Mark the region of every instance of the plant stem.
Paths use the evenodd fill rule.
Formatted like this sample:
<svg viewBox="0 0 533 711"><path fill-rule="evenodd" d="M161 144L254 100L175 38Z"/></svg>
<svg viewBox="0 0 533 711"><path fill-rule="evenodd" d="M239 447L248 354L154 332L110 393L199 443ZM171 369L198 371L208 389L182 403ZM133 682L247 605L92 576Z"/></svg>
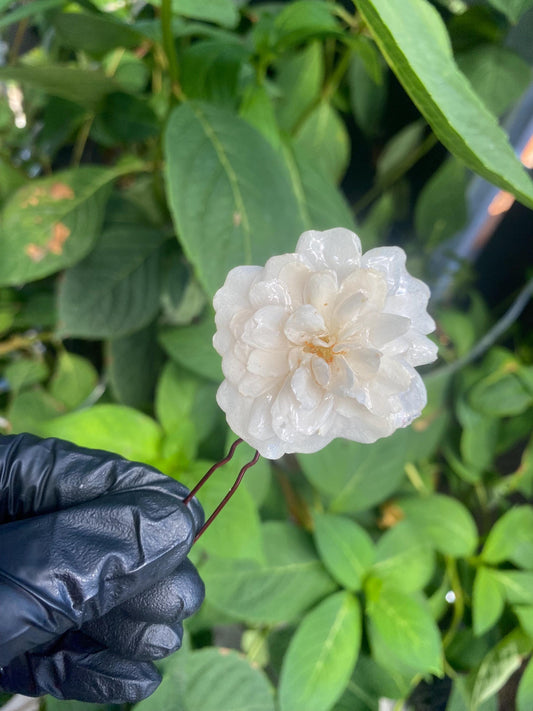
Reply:
<svg viewBox="0 0 533 711"><path fill-rule="evenodd" d="M459 576L455 559L450 556L446 556L446 571L451 584L451 588L455 596L453 616L450 626L443 639L443 648L446 649L454 638L456 633L463 618L464 612L464 595Z"/></svg>
<svg viewBox="0 0 533 711"><path fill-rule="evenodd" d="M42 332L30 335L24 335L16 334L7 340L0 343L0 357L19 350L29 350L33 347L35 343L44 342L50 342L56 340L55 334Z"/></svg>
<svg viewBox="0 0 533 711"><path fill-rule="evenodd" d="M171 81L172 91L176 98L181 98L182 94L179 82L179 69L176 49L172 32L172 9L171 0L161 0L161 11L160 18L163 41L163 45L168 65L168 70Z"/></svg>
<svg viewBox="0 0 533 711"><path fill-rule="evenodd" d="M438 368L427 374L432 377L445 375L450 376L472 362L482 355L514 324L533 295L533 278L526 283L511 306L493 327L483 336L469 353L454 362Z"/></svg>

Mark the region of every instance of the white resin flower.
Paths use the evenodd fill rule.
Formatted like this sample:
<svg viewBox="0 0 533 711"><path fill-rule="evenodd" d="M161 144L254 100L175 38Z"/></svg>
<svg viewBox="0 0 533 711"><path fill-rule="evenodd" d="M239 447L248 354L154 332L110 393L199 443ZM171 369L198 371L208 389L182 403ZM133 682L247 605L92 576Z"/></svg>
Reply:
<svg viewBox="0 0 533 711"><path fill-rule="evenodd" d="M217 402L225 412L230 428L265 457L273 460L289 452L307 453L316 452L338 436L367 444L408 425L426 405L426 389L415 367L435 360L437 347L425 336L436 328L426 309L430 293L426 285L406 272L404 251L397 247L380 247L362 254L359 237L347 229L337 228L323 232L311 231L301 234L295 253L272 257L264 266L240 266L230 271L224 284L214 297L217 330L212 343L222 358L222 367L225 378L217 393Z"/></svg>

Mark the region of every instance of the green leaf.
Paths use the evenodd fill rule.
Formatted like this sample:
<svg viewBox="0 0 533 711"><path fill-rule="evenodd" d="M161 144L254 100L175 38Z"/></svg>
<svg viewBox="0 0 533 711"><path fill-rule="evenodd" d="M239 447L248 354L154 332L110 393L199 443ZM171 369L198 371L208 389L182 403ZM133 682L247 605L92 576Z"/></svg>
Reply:
<svg viewBox="0 0 533 711"><path fill-rule="evenodd" d="M335 589L335 584L327 574L304 533L289 524L276 522L263 524L263 535L266 563L262 564L252 560L210 559L201 569L209 601L218 609L236 619L256 623L273 624L292 621L313 604Z"/></svg>
<svg viewBox="0 0 533 711"><path fill-rule="evenodd" d="M373 562L375 554L372 540L363 528L349 518L328 514L315 514L314 519L314 537L321 558L325 566L332 576L341 585L350 590L359 590L368 571Z"/></svg>
<svg viewBox="0 0 533 711"><path fill-rule="evenodd" d="M159 308L160 247L165 238L164 234L156 230L139 226L126 225L107 229L101 237L88 257L79 264L66 272L59 289L59 327L61 333L84 338L115 338L129 334L151 323Z"/></svg>
<svg viewBox="0 0 533 711"><path fill-rule="evenodd" d="M351 58L348 73L348 79L350 90L350 104L355 120L363 132L368 136L372 136L378 133L385 108L388 90L387 84L385 80L386 76L380 60L380 56L375 47L374 43L361 36L361 43L365 47L364 52L354 53ZM369 70L369 62L372 67L372 71Z"/></svg>
<svg viewBox="0 0 533 711"><path fill-rule="evenodd" d="M450 41L443 22L436 9L425 0L405 0L400 4L382 0L356 0L356 4L390 66L439 139L450 151L478 173L504 190L510 191L528 206L533 206L533 186L493 115L484 106L454 62Z"/></svg>
<svg viewBox="0 0 533 711"><path fill-rule="evenodd" d="M39 13L52 9L64 4L65 0L32 0L31 7L27 5L20 6L0 17L0 30L24 19L34 17ZM4 11L4 8L0 6L0 11ZM8 1L7 6L12 5Z"/></svg>
<svg viewBox="0 0 533 711"><path fill-rule="evenodd" d="M90 408L70 413L42 423L37 433L43 436L57 437L71 441L80 446L105 450L116 453L128 459L150 464L156 461L159 455L162 433L160 428L155 421L138 411L121 405L101 404Z"/></svg>
<svg viewBox="0 0 533 711"><path fill-rule="evenodd" d="M12 193L18 189L28 181L27 176L19 169L9 163L8 161L0 159L0 204L4 202Z"/></svg>
<svg viewBox="0 0 533 711"><path fill-rule="evenodd" d="M92 364L85 358L67 351L62 351L58 358L55 371L49 385L49 393L68 410L74 409L83 403L92 393L98 382L98 374Z"/></svg>
<svg viewBox="0 0 533 711"><path fill-rule="evenodd" d="M116 707L109 704L95 704L83 702L75 700L60 700L50 696L45 696L45 711L114 711Z"/></svg>
<svg viewBox="0 0 533 711"><path fill-rule="evenodd" d="M318 105L307 117L300 127L295 136L294 143L297 149L308 155L312 156L318 169L324 172L326 176L336 183L340 181L347 167L350 156L350 139L344 123L335 109L326 101L321 101Z"/></svg>
<svg viewBox="0 0 533 711"><path fill-rule="evenodd" d="M219 25L223 27L232 28L236 26L239 20L239 16L236 4L233 0L203 0L200 3L195 0L172 0L172 9L175 14L190 18L211 22ZM160 4L160 0L158 0L152 4Z"/></svg>
<svg viewBox="0 0 533 711"><path fill-rule="evenodd" d="M280 127L285 131L291 133L319 96L324 76L323 46L318 42L311 42L300 51L288 57L284 57L280 60L276 79L281 93L277 105L277 114Z"/></svg>
<svg viewBox="0 0 533 711"><path fill-rule="evenodd" d="M376 661L387 669L396 670L402 673L422 674L429 673L440 675L442 671L442 650L440 634L427 606L426 601L421 598L408 595L388 586L377 587L367 593L367 603L368 629L373 655Z"/></svg>
<svg viewBox="0 0 533 711"><path fill-rule="evenodd" d="M354 230L355 226L353 214L342 192L327 175L322 171L313 158L304 151L293 146L285 145L283 154L289 170L292 186L297 199L300 213L304 226L310 229L325 230L333 227L342 226Z"/></svg>
<svg viewBox="0 0 533 711"><path fill-rule="evenodd" d="M470 701L471 695L471 690L468 685L469 678L461 675L454 677L451 695L446 706L446 711L473 711ZM497 711L497 698L491 697L477 707L474 711Z"/></svg>
<svg viewBox="0 0 533 711"><path fill-rule="evenodd" d="M507 600L511 605L520 604L533 605L533 573L529 572L510 570L494 570L493 575L502 586Z"/></svg>
<svg viewBox="0 0 533 711"><path fill-rule="evenodd" d="M516 711L529 711L533 706L533 657L529 662L521 677L517 693L516 702Z"/></svg>
<svg viewBox="0 0 533 711"><path fill-rule="evenodd" d="M450 156L430 178L421 192L416 204L415 215L415 225L417 234L427 248L432 248L453 236L466 225L468 217L465 195L467 182L467 172L464 163Z"/></svg>
<svg viewBox="0 0 533 711"><path fill-rule="evenodd" d="M206 40L195 43L184 51L181 60L181 80L184 92L191 99L200 99L231 108L236 106L239 86L239 81L244 62L250 57L250 51L241 44L228 42L223 40Z"/></svg>
<svg viewBox="0 0 533 711"><path fill-rule="evenodd" d="M276 18L274 25L278 35L278 48L283 49L301 43L313 37L340 34L340 27L333 15L334 6L319 0L297 0L286 5Z"/></svg>
<svg viewBox="0 0 533 711"><path fill-rule="evenodd" d="M471 709L475 711L485 701L501 690L514 672L521 666L524 655L531 651L531 644L522 632L517 628L510 633L495 646L485 657L475 675L471 699Z"/></svg>
<svg viewBox="0 0 533 711"><path fill-rule="evenodd" d="M460 442L461 455L468 467L481 472L490 468L494 457L500 424L499 420L483 415L469 407L462 397L457 404L457 415L463 427Z"/></svg>
<svg viewBox="0 0 533 711"><path fill-rule="evenodd" d="M0 241L0 285L18 284L39 279L75 263L87 254L98 236L104 216L104 209L110 190L110 182L123 172L117 169L90 167L82 167L60 172L53 176L34 180L17 191L4 205Z"/></svg>
<svg viewBox="0 0 533 711"><path fill-rule="evenodd" d="M3 375L8 382L12 392L16 393L46 379L50 370L44 361L25 358L23 359L12 361L5 367Z"/></svg>
<svg viewBox="0 0 533 711"><path fill-rule="evenodd" d="M441 494L433 494L429 496L405 498L399 499L396 503L403 512L407 521L440 552L455 557L462 557L470 555L475 551L478 539L477 529L472 515L460 501Z"/></svg>
<svg viewBox="0 0 533 711"><path fill-rule="evenodd" d="M489 568L481 566L477 570L473 588L472 609L473 607L473 628L475 636L481 636L495 624L499 619L504 609L505 599L500 585L497 578Z"/></svg>
<svg viewBox="0 0 533 711"><path fill-rule="evenodd" d="M240 654L230 649L216 648L206 648L183 655L183 650L172 656L164 663L163 682L151 696L135 705L135 711L275 711L273 691L265 675Z"/></svg>
<svg viewBox="0 0 533 711"><path fill-rule="evenodd" d="M102 122L110 136L118 142L131 143L144 141L159 134L161 130L157 115L148 103L144 99L121 92L115 92L106 96L97 118Z"/></svg>
<svg viewBox="0 0 533 711"><path fill-rule="evenodd" d="M303 227L285 164L265 139L246 122L219 108L205 104L188 102L175 109L169 120L165 138L167 192L173 217L181 243L207 293L212 295L222 284L228 271L234 266L248 263L262 264L272 255L285 252L294 244Z"/></svg>
<svg viewBox="0 0 533 711"><path fill-rule="evenodd" d="M533 6L533 0L489 0L490 4L508 17L511 22L517 23L521 15Z"/></svg>
<svg viewBox="0 0 533 711"><path fill-rule="evenodd" d="M239 111L239 116L261 133L264 137L276 151L281 150L282 145L280 132L274 109L273 103L269 93L264 86L254 85L250 85L245 89Z"/></svg>
<svg viewBox="0 0 533 711"><path fill-rule="evenodd" d="M32 86L54 96L60 97L80 104L85 107L94 109L105 95L117 91L119 85L102 71L93 69L83 69L66 65L54 65L48 64L40 66L9 66L0 68L0 81L11 80Z"/></svg>
<svg viewBox="0 0 533 711"><path fill-rule="evenodd" d="M47 420L54 418L63 413L64 409L54 398L41 387L37 387L22 392L11 402L7 411L7 418L11 426L11 433L16 434L24 432L39 433L40 429Z"/></svg>
<svg viewBox="0 0 533 711"><path fill-rule="evenodd" d="M53 20L53 25L62 43L74 49L81 50L99 56L118 48L132 49L141 44L143 37L135 28L121 21L109 14L100 14L81 12L65 12L56 14Z"/></svg>
<svg viewBox="0 0 533 711"><path fill-rule="evenodd" d="M212 343L212 339L215 332L214 318L210 315L199 323L188 326L168 328L162 330L159 337L160 343L169 356L179 364L191 371L207 379L217 382L222 381L221 361L220 357L214 349Z"/></svg>
<svg viewBox="0 0 533 711"><path fill-rule="evenodd" d="M428 541L424 538L406 521L402 521L394 526L381 536L376 545L376 561L372 568L372 576L405 593L410 593L424 588L430 580L434 569L434 554Z"/></svg>
<svg viewBox="0 0 533 711"><path fill-rule="evenodd" d="M533 605L520 605L513 607L513 611L516 615L520 623L522 629L533 641Z"/></svg>
<svg viewBox="0 0 533 711"><path fill-rule="evenodd" d="M533 506L518 506L506 512L495 524L492 528L485 543L482 553L482 559L488 563L495 564L505 561L510 561L523 568L533 569Z"/></svg>
<svg viewBox="0 0 533 711"><path fill-rule="evenodd" d="M402 170L402 166L421 142L425 128L424 121L418 120L401 129L385 146L378 159L376 167L377 181L382 184L388 184L397 173Z"/></svg>
<svg viewBox="0 0 533 711"><path fill-rule="evenodd" d="M470 403L472 407L482 413L496 417L501 417L517 415L522 413L533 404L533 394L520 377L520 365L515 361L510 361L503 364L473 386L470 392Z"/></svg>
<svg viewBox="0 0 533 711"><path fill-rule="evenodd" d="M390 699L399 699L407 696L410 690L409 678L406 682L397 674L391 675L376 663L372 658L361 653L358 659L356 667L345 693L335 706L333 711L379 711L379 700L383 697Z"/></svg>
<svg viewBox="0 0 533 711"><path fill-rule="evenodd" d="M115 397L121 404L142 409L151 405L156 384L163 358L162 352L157 341L157 329L154 323L145 328L128 335L108 341L106 351L107 371L111 388Z"/></svg>
<svg viewBox="0 0 533 711"><path fill-rule="evenodd" d="M339 592L324 600L303 619L291 641L283 663L280 680L279 693L280 707L281 711L323 711L330 708L341 695L348 683L358 655L361 638L361 614L358 602L353 596L346 592Z"/></svg>
<svg viewBox="0 0 533 711"><path fill-rule="evenodd" d="M459 55L458 60L459 69L465 74L484 103L495 115L499 116L506 112L520 97L527 88L532 78L531 69L526 62L513 52L506 48L495 44L478 45L469 51Z"/></svg>
<svg viewBox="0 0 533 711"><path fill-rule="evenodd" d="M312 455L298 455L298 460L305 475L318 490L331 497L330 511L337 513L362 511L386 499L397 489L404 476L406 430L399 430L392 436L371 444L360 444L343 440L336 440L320 451Z"/></svg>

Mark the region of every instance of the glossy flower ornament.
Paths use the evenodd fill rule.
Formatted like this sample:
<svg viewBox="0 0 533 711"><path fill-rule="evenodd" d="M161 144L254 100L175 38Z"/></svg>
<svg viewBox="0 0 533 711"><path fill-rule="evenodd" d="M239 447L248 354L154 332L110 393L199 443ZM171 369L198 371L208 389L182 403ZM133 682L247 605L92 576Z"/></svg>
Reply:
<svg viewBox="0 0 533 711"><path fill-rule="evenodd" d="M243 266L232 269L214 299L217 331L212 342L222 359L224 378L216 396L232 430L266 458L275 459L289 452L307 453L316 452L338 436L367 444L408 425L426 405L426 388L414 367L434 361L437 347L426 337L436 326L426 310L429 297L427 285L407 274L403 249L396 247L380 247L363 254L358 236L348 230L339 227L324 232L310 231L301 234L295 253L272 257L264 266Z"/></svg>

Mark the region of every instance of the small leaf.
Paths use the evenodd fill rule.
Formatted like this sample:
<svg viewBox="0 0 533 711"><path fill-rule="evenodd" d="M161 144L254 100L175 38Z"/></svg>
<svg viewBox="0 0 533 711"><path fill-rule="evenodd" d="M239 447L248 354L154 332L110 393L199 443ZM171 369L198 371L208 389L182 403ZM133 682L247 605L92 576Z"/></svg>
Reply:
<svg viewBox="0 0 533 711"><path fill-rule="evenodd" d="M297 0L288 4L277 16L274 24L278 34L278 48L283 49L301 43L311 38L319 36L340 34L340 27L333 15L335 7L320 0Z"/></svg>
<svg viewBox="0 0 533 711"><path fill-rule="evenodd" d="M356 49L363 45L365 49L361 52L352 55L348 72L348 78L350 89L350 103L355 120L365 134L372 136L378 133L385 108L387 96L387 88L386 75L383 69L381 58L373 42L362 36L361 41ZM372 71L368 70L371 63Z"/></svg>
<svg viewBox="0 0 533 711"><path fill-rule="evenodd" d="M117 90L120 86L102 71L93 69L83 69L66 65L52 65L32 66L27 65L0 67L0 81L11 80L32 86L54 96L60 97L89 108L95 108L98 103L104 96Z"/></svg>
<svg viewBox="0 0 533 711"><path fill-rule="evenodd" d="M412 153L420 143L424 132L425 126L423 121L418 120L402 128L386 145L379 157L376 165L377 181L381 184L387 184L397 173L405 161Z"/></svg>
<svg viewBox="0 0 533 711"><path fill-rule="evenodd" d="M31 359L27 358L23 358L9 363L5 368L3 374L9 385L12 392L16 393L46 379L50 370L44 361Z"/></svg>
<svg viewBox="0 0 533 711"><path fill-rule="evenodd" d="M59 287L59 319L61 332L68 335L89 338L115 338L129 334L146 326L153 319L159 308L160 247L165 238L161 232L148 228L127 225L108 229L102 236L95 248L85 260L66 273Z"/></svg>
<svg viewBox="0 0 533 711"><path fill-rule="evenodd" d="M165 328L161 332L159 338L161 345L171 358L187 369L207 379L217 382L222 380L221 360L212 344L212 339L215 332L214 318L210 315L198 324L182 327Z"/></svg>
<svg viewBox="0 0 533 711"><path fill-rule="evenodd" d="M356 598L345 592L339 592L325 599L304 618L291 641L282 666L279 690L280 707L282 711L323 711L330 708L341 695L347 685L358 655L361 637L361 613Z"/></svg>
<svg viewBox="0 0 533 711"><path fill-rule="evenodd" d="M110 137L120 143L131 143L144 141L159 134L161 129L156 113L145 100L122 92L115 92L108 95L105 99L98 115L98 119L105 128Z"/></svg>
<svg viewBox="0 0 533 711"><path fill-rule="evenodd" d="M291 133L318 97L323 82L324 72L323 48L320 42L311 42L298 52L288 57L282 57L278 65L277 81L281 94L277 104L277 114L280 127L287 132Z"/></svg>
<svg viewBox="0 0 533 711"><path fill-rule="evenodd" d="M237 6L233 0L202 0L202 3L195 0L172 0L172 9L174 14L189 18L211 22L219 25L223 27L232 28L237 25L239 18ZM161 5L160 0L153 0L153 5Z"/></svg>
<svg viewBox="0 0 533 711"><path fill-rule="evenodd" d="M63 413L64 409L63 406L41 387L35 387L21 393L12 400L7 411L7 419L11 426L11 433L16 434L27 432L38 434L40 429L47 420L54 418Z"/></svg>
<svg viewBox="0 0 533 711"><path fill-rule="evenodd" d="M310 113L300 127L295 137L294 142L296 148L313 157L317 167L331 180L336 183L340 181L348 165L350 154L350 139L344 123L334 108L326 101L321 101L317 107Z"/></svg>
<svg viewBox="0 0 533 711"><path fill-rule="evenodd" d="M533 6L533 0L489 0L490 4L501 12L505 14L512 23L517 23L520 18L520 16Z"/></svg>
<svg viewBox="0 0 533 711"><path fill-rule="evenodd" d="M529 662L521 677L517 692L516 703L517 704L516 711L530 711L533 707L533 657Z"/></svg>
<svg viewBox="0 0 533 711"><path fill-rule="evenodd" d="M367 608L369 637L374 658L387 669L397 670L401 673L407 672L424 674L430 672L438 675L442 674L442 650L440 634L425 601L417 597L408 595L388 586L384 586L378 590L368 594Z"/></svg>
<svg viewBox="0 0 533 711"><path fill-rule="evenodd" d="M362 527L347 517L325 514L315 514L314 519L314 536L321 559L330 573L341 585L350 590L359 590L366 574L374 559L374 546L370 537Z"/></svg>
<svg viewBox="0 0 533 711"><path fill-rule="evenodd" d="M103 404L61 416L43 423L39 428L37 434L69 440L80 446L95 448L117 453L125 458L150 464L157 461L162 437L162 432L156 422L139 411L121 405Z"/></svg>
<svg viewBox="0 0 533 711"><path fill-rule="evenodd" d="M443 21L435 8L426 0L404 0L400 3L392 3L388 0L356 0L356 5L390 66L437 136L450 151L478 173L502 189L512 192L526 205L533 206L533 185L494 117L484 106L454 62L450 40Z"/></svg>
<svg viewBox="0 0 533 711"><path fill-rule="evenodd" d="M280 157L258 131L232 113L211 105L189 101L176 108L170 116L165 137L166 179L169 203L180 241L206 292L211 295L221 286L230 268L243 264L263 264L269 256L287 251L303 229L287 169Z"/></svg>
<svg viewBox="0 0 533 711"><path fill-rule="evenodd" d="M83 12L62 12L55 15L53 19L53 25L62 43L71 48L87 52L99 56L118 48L134 48L142 42L142 35L133 27L109 14L99 14Z"/></svg>
<svg viewBox="0 0 533 711"><path fill-rule="evenodd" d="M119 403L132 407L143 409L151 404L158 376L163 359L163 355L157 341L157 329L154 323L145 328L128 335L108 341L106 350L107 370L112 391Z"/></svg>
<svg viewBox="0 0 533 711"><path fill-rule="evenodd" d="M104 215L104 208L110 191L110 182L120 174L119 170L86 166L57 173L50 177L33 180L13 194L4 206L2 230L0 238L0 285L18 284L39 279L75 263L85 256L93 245L99 233Z"/></svg>
<svg viewBox="0 0 533 711"><path fill-rule="evenodd" d="M533 605L520 605L513 607L513 611L516 615L520 623L522 629L533 641Z"/></svg>
<svg viewBox="0 0 533 711"><path fill-rule="evenodd" d="M488 563L495 564L505 561L510 561L523 568L533 569L533 506L518 506L508 511L498 520L489 533L482 552L482 559Z"/></svg>
<svg viewBox="0 0 533 711"><path fill-rule="evenodd" d="M372 575L385 583L403 592L409 593L424 588L431 578L434 568L434 555L428 540L420 535L407 521L401 521L381 536L376 545L376 560L372 569Z"/></svg>
<svg viewBox="0 0 533 711"><path fill-rule="evenodd" d="M507 600L511 605L520 604L533 605L533 573L529 572L510 570L494 570L493 574L501 585Z"/></svg>
<svg viewBox="0 0 533 711"><path fill-rule="evenodd" d="M473 614L473 627L475 636L481 636L495 624L499 619L504 609L505 599L500 585L497 578L488 567L479 567L474 581L472 602Z"/></svg>
<svg viewBox="0 0 533 711"><path fill-rule="evenodd" d="M520 376L521 367L518 362L510 360L475 384L470 392L470 403L473 408L484 414L495 417L511 416L521 414L533 404L533 395Z"/></svg>
<svg viewBox="0 0 533 711"><path fill-rule="evenodd" d="M87 359L75 354L62 350L57 361L56 370L50 382L49 391L52 396L69 410L76 408L88 398L98 383L98 375L94 367Z"/></svg>
<svg viewBox="0 0 533 711"><path fill-rule="evenodd" d="M426 537L439 552L457 557L464 557L472 554L476 548L478 537L476 525L470 513L460 501L440 494L434 494L426 497L401 499L396 502L405 515L406 519L418 530L421 535Z"/></svg>

